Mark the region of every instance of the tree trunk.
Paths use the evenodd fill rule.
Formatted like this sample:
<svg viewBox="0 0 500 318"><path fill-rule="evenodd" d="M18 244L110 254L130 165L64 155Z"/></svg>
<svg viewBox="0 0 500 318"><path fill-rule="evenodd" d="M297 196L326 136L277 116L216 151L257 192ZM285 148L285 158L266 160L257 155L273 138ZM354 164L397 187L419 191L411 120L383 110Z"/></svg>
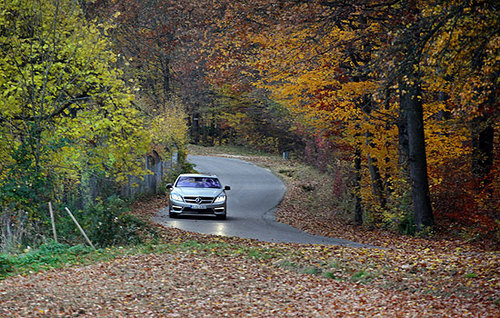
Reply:
<svg viewBox="0 0 500 318"><path fill-rule="evenodd" d="M377 165L377 159L373 158L368 154L367 158L368 164L371 180L372 192L378 203L381 209L386 209L386 199L385 194L384 183L381 177L380 171ZM373 106L373 102L370 96L366 95L362 97L364 101L362 104L365 105L361 107L366 113L370 114ZM374 144L371 142L373 134L368 131L365 135L365 144L371 147ZM380 223L381 219L378 214L374 216L376 223Z"/></svg>
<svg viewBox="0 0 500 318"><path fill-rule="evenodd" d="M418 77L414 74L408 74L409 79L407 83L401 84L400 88L402 92L401 106L407 118L408 140L410 179L411 183L414 212L414 219L417 231L421 230L426 226L432 226L434 222L430 197L427 169L424 131L423 110L421 99L421 88L418 82Z"/></svg>
<svg viewBox="0 0 500 318"><path fill-rule="evenodd" d="M398 162L402 169L404 175L407 176L408 174L409 156L408 133L408 121L405 109L404 110L402 106L400 109L398 123L397 125L398 127L399 155ZM401 102L403 99L403 95L401 95L400 98Z"/></svg>
<svg viewBox="0 0 500 318"><path fill-rule="evenodd" d="M199 114L197 113L193 113L192 117L191 126L191 135L194 143L197 144L199 143L200 139L200 135L199 118Z"/></svg>
<svg viewBox="0 0 500 318"><path fill-rule="evenodd" d="M363 221L363 213L361 203L361 198L359 194L361 179L361 153L359 149L356 149L355 154L354 162L355 174L355 186L354 184L355 190L355 223L358 225L362 225Z"/></svg>
<svg viewBox="0 0 500 318"><path fill-rule="evenodd" d="M381 177L379 168L376 164L377 160L368 155L368 162L372 188L373 195L376 197L379 204L382 209L386 209L386 199L385 195L384 184Z"/></svg>
<svg viewBox="0 0 500 318"><path fill-rule="evenodd" d="M491 123L483 116L473 119L472 136L472 172L475 177L482 179L486 177L490 173L493 163L494 128Z"/></svg>

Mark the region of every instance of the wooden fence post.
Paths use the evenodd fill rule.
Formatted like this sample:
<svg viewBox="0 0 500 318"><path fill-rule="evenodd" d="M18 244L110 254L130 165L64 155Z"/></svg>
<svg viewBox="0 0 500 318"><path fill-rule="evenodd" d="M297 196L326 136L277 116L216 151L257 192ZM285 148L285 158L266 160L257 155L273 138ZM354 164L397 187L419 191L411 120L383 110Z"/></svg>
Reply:
<svg viewBox="0 0 500 318"><path fill-rule="evenodd" d="M56 243L58 243L57 235L55 225L54 216L51 202L49 202L48 205L49 205L49 209L51 221L53 233L53 236Z"/></svg>
<svg viewBox="0 0 500 318"><path fill-rule="evenodd" d="M68 213L72 219L79 229L81 233L84 237L88 243L92 248L96 249L86 234L83 229L77 221L71 212L66 206L65 209Z"/></svg>

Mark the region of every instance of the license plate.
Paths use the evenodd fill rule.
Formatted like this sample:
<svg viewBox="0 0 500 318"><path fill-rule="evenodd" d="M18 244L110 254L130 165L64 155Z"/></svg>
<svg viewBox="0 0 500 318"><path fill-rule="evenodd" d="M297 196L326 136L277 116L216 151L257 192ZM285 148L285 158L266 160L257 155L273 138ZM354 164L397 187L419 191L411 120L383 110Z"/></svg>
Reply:
<svg viewBox="0 0 500 318"><path fill-rule="evenodd" d="M190 205L191 209L198 209L198 210L202 209L206 209L206 206L200 205L191 205L191 207Z"/></svg>

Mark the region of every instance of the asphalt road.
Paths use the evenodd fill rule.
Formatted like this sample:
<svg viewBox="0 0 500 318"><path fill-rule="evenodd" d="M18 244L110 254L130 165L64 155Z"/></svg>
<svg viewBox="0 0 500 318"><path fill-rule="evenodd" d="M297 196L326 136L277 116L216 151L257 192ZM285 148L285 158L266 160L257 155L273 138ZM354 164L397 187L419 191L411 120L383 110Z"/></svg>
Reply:
<svg viewBox="0 0 500 318"><path fill-rule="evenodd" d="M228 185L232 187L228 194L227 220L217 220L211 217L186 217L170 219L166 208L161 210L155 220L169 227L173 227L188 231L226 236L233 236L256 239L269 242L287 242L310 244L343 245L361 247L365 245L345 240L312 235L289 226L275 221L274 214L276 207L281 201L286 190L285 186L280 179L268 170L242 160L230 158L202 156L189 156L189 161L195 164L195 169L201 173L217 174L223 185Z"/></svg>

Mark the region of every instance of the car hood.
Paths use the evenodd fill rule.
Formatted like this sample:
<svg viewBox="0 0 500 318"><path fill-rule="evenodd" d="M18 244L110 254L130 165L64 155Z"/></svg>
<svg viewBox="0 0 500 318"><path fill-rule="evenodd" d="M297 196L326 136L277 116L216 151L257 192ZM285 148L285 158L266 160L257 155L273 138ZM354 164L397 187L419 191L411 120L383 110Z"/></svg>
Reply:
<svg viewBox="0 0 500 318"><path fill-rule="evenodd" d="M200 196L215 197L222 193L224 189L212 188L199 188L179 187L175 187L172 191L178 193L184 196Z"/></svg>

